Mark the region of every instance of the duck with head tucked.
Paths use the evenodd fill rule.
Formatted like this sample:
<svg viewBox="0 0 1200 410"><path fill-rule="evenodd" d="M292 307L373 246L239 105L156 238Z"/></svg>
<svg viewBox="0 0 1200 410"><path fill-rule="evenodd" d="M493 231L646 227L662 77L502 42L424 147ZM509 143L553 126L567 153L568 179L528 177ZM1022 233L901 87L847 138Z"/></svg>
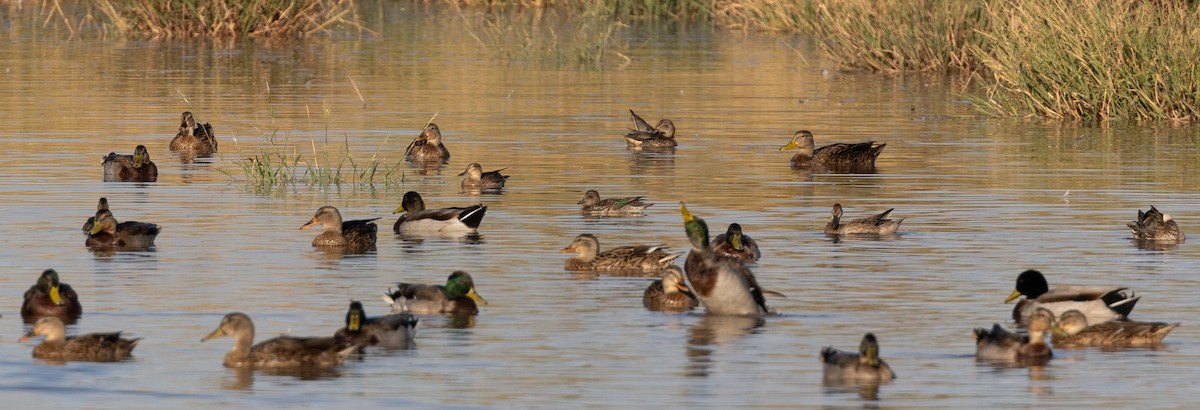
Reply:
<svg viewBox="0 0 1200 410"><path fill-rule="evenodd" d="M140 338L130 339L120 338L121 332L103 333L96 333L67 337L64 322L57 317L49 316L37 320L31 330L19 340L23 342L33 337L45 336L44 340L34 348L32 354L34 358L59 361L89 361L106 362L117 361L130 357Z"/></svg>
<svg viewBox="0 0 1200 410"><path fill-rule="evenodd" d="M349 355L360 351L364 344L339 343L333 338L280 336L252 345L255 333L254 324L246 314L234 312L224 316L218 327L202 339L201 342L220 337L231 336L235 338L234 347L224 356L224 366L231 367L287 368L304 367L329 367L342 364Z"/></svg>
<svg viewBox="0 0 1200 410"><path fill-rule="evenodd" d="M615 272L619 271L644 273L658 272L672 265L673 261L683 254L668 254L663 245L653 245L623 246L600 252L598 238L591 234L581 234L576 237L570 245L559 252L564 253L576 252L578 254L567 259L565 269L571 271L596 271Z"/></svg>
<svg viewBox="0 0 1200 410"><path fill-rule="evenodd" d="M109 210L104 209L96 212L93 218L93 225L85 242L86 246L93 249L110 249L126 251L135 250L145 250L154 246L154 240L161 230L157 224L132 221L118 222Z"/></svg>
<svg viewBox="0 0 1200 410"><path fill-rule="evenodd" d="M1115 320L1125 319L1133 309L1140 297L1128 291L1128 287L1104 286L1094 287L1064 286L1051 289L1042 273L1036 270L1026 270L1017 277L1015 289L1004 302L1008 303L1022 295L1026 296L1017 303L1013 310L1013 319L1022 324L1026 323L1032 314L1040 308L1048 309L1054 316L1060 316L1068 310L1077 310L1083 313L1089 323L1099 323Z"/></svg>
<svg viewBox="0 0 1200 410"><path fill-rule="evenodd" d="M708 314L725 315L757 316L772 313L766 305L763 290L758 284L754 275L744 264L735 259L716 255L711 249L708 234L708 229L704 220L693 216L681 201L680 209L692 248L686 259L685 268L687 279Z"/></svg>
<svg viewBox="0 0 1200 410"><path fill-rule="evenodd" d="M367 317L361 302L352 301L345 317L345 326L337 331L334 336L337 344L377 346L395 348L404 348L409 347L413 339L418 319L407 313L394 314L376 317Z"/></svg>
<svg viewBox="0 0 1200 410"><path fill-rule="evenodd" d="M672 121L668 119L663 119L658 122L655 127L651 128L647 122L630 109L630 114L635 126L632 130L625 135L627 147L641 149L645 148L652 149L672 149L677 146L675 139L675 127Z"/></svg>
<svg viewBox="0 0 1200 410"><path fill-rule="evenodd" d="M974 329L976 340L976 358L986 360L1008 362L1044 362L1052 357L1052 349L1044 343L1047 331L1062 335L1062 329L1057 326L1054 316L1048 309L1039 308L1031 316L1028 323L1028 336L1023 336L1005 329L998 324L994 324L992 329L978 328Z"/></svg>
<svg viewBox="0 0 1200 410"><path fill-rule="evenodd" d="M408 146L405 153L405 158L411 161L424 162L445 162L450 158L450 154L448 150L441 141L441 135L440 130L437 125L433 123L429 123L424 128L421 134L414 139Z"/></svg>
<svg viewBox="0 0 1200 410"><path fill-rule="evenodd" d="M359 251L366 251L374 248L376 244L377 226L373 221L381 218L376 218L360 220L343 221L338 208L331 206L323 206L317 210L311 220L300 228L302 230L315 225L323 225L326 230L312 240L312 246L324 248L342 248Z"/></svg>
<svg viewBox="0 0 1200 410"><path fill-rule="evenodd" d="M148 151L144 145L137 145L133 155L124 155L111 153L104 157L102 164L104 182L156 182L158 174L157 166L150 160Z"/></svg>
<svg viewBox="0 0 1200 410"><path fill-rule="evenodd" d="M1061 314L1058 321L1065 334L1053 334L1052 339L1055 347L1082 347L1086 346L1109 347L1124 347L1155 346L1161 344L1163 340L1180 323L1146 322L1127 320L1113 320L1089 326L1086 316L1082 311L1072 309Z"/></svg>
<svg viewBox="0 0 1200 410"><path fill-rule="evenodd" d="M89 216L82 228L85 235L90 233L94 225L95 216ZM109 210L108 200L104 197L101 197L98 202L97 207L97 211L104 210Z"/></svg>
<svg viewBox="0 0 1200 410"><path fill-rule="evenodd" d="M585 193L585 197L577 203L581 206L580 212L584 215L589 216L638 216L642 215L644 210L654 204L643 201L643 196L616 198L611 198L601 199L597 190L589 190Z"/></svg>
<svg viewBox="0 0 1200 410"><path fill-rule="evenodd" d="M886 144L875 145L874 141L850 144L846 143L837 143L818 148L816 148L812 133L806 130L800 130L795 133L791 141L778 150L783 151L796 148L796 153L791 159L792 168L820 168L838 170L873 172L876 160L881 153Z"/></svg>
<svg viewBox="0 0 1200 410"><path fill-rule="evenodd" d="M510 176L503 175L499 173L507 168L503 168L493 171L483 172L482 167L479 163L472 163L461 173L457 176L466 176L461 183L461 187L465 189L492 190L501 190Z"/></svg>
<svg viewBox="0 0 1200 410"><path fill-rule="evenodd" d="M824 227L824 232L829 235L853 235L857 234L886 236L895 234L904 219L889 219L888 217L894 208L875 215L870 216L849 221L842 221L843 210L841 204L833 204L831 220Z"/></svg>
<svg viewBox="0 0 1200 410"><path fill-rule="evenodd" d="M487 301L476 292L473 279L469 273L462 271L455 271L447 279L445 285L408 283L402 282L397 284L397 289L389 294L386 299L393 305L393 312L405 312L420 315L431 315L448 314L454 316L470 316L478 314L478 304L486 305Z"/></svg>
<svg viewBox="0 0 1200 410"><path fill-rule="evenodd" d="M403 235L464 235L476 233L488 208L482 204L465 207L458 207L434 209L426 209L422 198L416 191L410 191L403 194L402 205L392 213L404 212L394 224L393 228L395 233Z"/></svg>
<svg viewBox="0 0 1200 410"><path fill-rule="evenodd" d="M181 122L178 133L171 141L169 145L170 151L178 153L186 157L197 157L210 156L217 151L217 142L213 133L210 123L198 124L191 112L183 112L181 115Z"/></svg>
<svg viewBox="0 0 1200 410"><path fill-rule="evenodd" d="M722 256L734 258L744 262L756 262L761 256L761 252L755 241L749 236L743 233L740 224L731 223L726 232L718 235L713 240L711 244L714 253Z"/></svg>
<svg viewBox="0 0 1200 410"><path fill-rule="evenodd" d="M1185 239L1185 235L1180 229L1177 223L1170 215L1162 213L1152 205L1149 210L1145 212L1138 210L1138 219L1126 225L1131 229L1134 238L1140 240L1170 243L1182 243Z"/></svg>
<svg viewBox="0 0 1200 410"><path fill-rule="evenodd" d="M661 311L671 313L678 313L688 311L699 305L697 298L684 282L682 269L675 265L670 265L663 273L662 279L656 280L645 289L643 296L643 306L647 309L653 311Z"/></svg>
<svg viewBox="0 0 1200 410"><path fill-rule="evenodd" d="M31 286L24 294L24 299L21 309L21 314L25 323L32 323L43 317L56 317L69 324L73 324L82 315L82 308L76 293L70 285L60 281L59 276L54 269L46 269L39 277L35 285Z"/></svg>
<svg viewBox="0 0 1200 410"><path fill-rule="evenodd" d="M853 382L884 383L892 381L896 376L887 363L880 358L878 341L873 333L866 333L860 344L858 354L839 350L831 346L821 349L820 359L823 364L823 379L825 383L844 383Z"/></svg>

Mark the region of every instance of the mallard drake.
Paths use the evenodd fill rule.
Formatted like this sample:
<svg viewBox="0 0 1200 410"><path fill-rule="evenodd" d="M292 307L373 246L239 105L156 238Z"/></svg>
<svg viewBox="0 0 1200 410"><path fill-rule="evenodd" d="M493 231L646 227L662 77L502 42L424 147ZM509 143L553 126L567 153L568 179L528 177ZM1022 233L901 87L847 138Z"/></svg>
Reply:
<svg viewBox="0 0 1200 410"><path fill-rule="evenodd" d="M823 365L823 380L827 383L858 382L889 382L895 378L895 374L887 363L879 357L879 347L875 335L867 332L860 343L858 354L839 350L831 346L823 348L820 354L820 358Z"/></svg>
<svg viewBox="0 0 1200 410"><path fill-rule="evenodd" d="M206 123L198 125L191 112L183 112L181 115L181 122L178 133L172 140L169 145L170 151L192 156L209 156L217 151L217 143L210 124Z"/></svg>
<svg viewBox="0 0 1200 410"><path fill-rule="evenodd" d="M482 204L465 207L458 207L435 209L426 209L423 200L419 194L413 191L409 191L403 196L402 203L393 213L406 212L398 218L393 227L395 233L405 235L439 234L448 235L457 235L468 234L476 232L488 208Z"/></svg>
<svg viewBox="0 0 1200 410"><path fill-rule="evenodd" d="M1087 287L1069 286L1050 289L1044 276L1038 270L1026 270L1017 277L1015 289L1005 301L1006 304L1024 294L1025 298L1018 302L1013 310L1013 319L1023 325L1038 308L1047 308L1055 315L1059 315L1068 310L1078 310L1084 313L1089 323L1099 323L1126 318L1140 298L1131 292L1127 296L1128 287Z"/></svg>
<svg viewBox="0 0 1200 410"><path fill-rule="evenodd" d="M406 283L400 282L396 290L387 295L393 306L393 312L407 312L420 315L450 314L456 316L465 316L476 315L478 311L477 303L486 305L487 301L476 292L472 277L469 273L462 271L455 271L448 278L445 285Z"/></svg>
<svg viewBox="0 0 1200 410"><path fill-rule="evenodd" d="M450 154L447 148L442 144L440 130L436 124L431 123L425 126L421 134L412 141L406 149L405 158L411 161L446 161L450 158Z"/></svg>
<svg viewBox="0 0 1200 410"><path fill-rule="evenodd" d="M323 367L339 365L350 355L361 350L363 344L353 344L339 343L333 338L279 336L253 345L255 329L251 319L243 313L235 312L224 316L218 327L200 341L204 341L225 336L235 337L234 347L224 356L224 364L228 367L266 367L270 368L312 366Z"/></svg>
<svg viewBox="0 0 1200 410"><path fill-rule="evenodd" d="M565 264L565 269L571 271L623 271L658 272L670 266L681 254L667 254L663 245L623 246L600 252L598 238L591 234L581 234L576 237L570 245L559 252L564 253L576 252L578 254L568 258Z"/></svg>
<svg viewBox="0 0 1200 410"><path fill-rule="evenodd" d="M699 302L684 281L682 269L675 265L670 265L663 273L662 279L653 281L645 290L643 296L643 306L649 310L676 313L690 310L698 306Z"/></svg>
<svg viewBox="0 0 1200 410"><path fill-rule="evenodd" d="M59 276L54 269L46 269L39 277L35 285L31 286L24 294L24 299L21 309L21 314L25 323L32 323L43 317L56 317L67 323L73 323L82 315L82 308L77 295L71 286L60 281Z"/></svg>
<svg viewBox="0 0 1200 410"><path fill-rule="evenodd" d="M1149 210L1145 212L1138 210L1138 219L1126 225L1131 229L1134 238L1140 240L1180 243L1184 242L1185 236L1174 219L1170 215L1162 213L1152 205Z"/></svg>
<svg viewBox="0 0 1200 410"><path fill-rule="evenodd" d="M634 129L627 133L625 137L628 147L641 148L675 148L677 144L674 138L675 128L672 121L668 119L663 119L658 122L654 128L651 128L647 122L637 115L634 111L630 109L631 117L635 125Z"/></svg>
<svg viewBox="0 0 1200 410"><path fill-rule="evenodd" d="M1144 322L1128 320L1114 320L1089 326L1086 316L1082 311L1072 309L1062 313L1057 321L1066 334L1053 334L1052 339L1055 347L1081 347L1085 346L1116 347L1153 346L1161 343L1167 334L1180 325L1179 323L1151 322Z"/></svg>
<svg viewBox="0 0 1200 410"><path fill-rule="evenodd" d="M31 329L20 341L25 342L33 337L45 336L44 340L34 348L32 354L34 358L50 360L107 362L120 360L130 357L140 338L130 339L120 339L121 332L103 333L96 333L67 337L64 322L57 317L48 316L38 319Z"/></svg>
<svg viewBox="0 0 1200 410"><path fill-rule="evenodd" d="M137 145L133 155L123 155L111 153L102 159L103 182L156 182L158 174L157 166L150 160L148 151L144 145Z"/></svg>
<svg viewBox="0 0 1200 410"><path fill-rule="evenodd" d="M645 209L653 205L653 203L644 202L642 196L619 198L612 198L602 199L596 190L588 190L585 194L584 198L577 203L581 206L580 214L591 216L628 216L641 215Z"/></svg>
<svg viewBox="0 0 1200 410"><path fill-rule="evenodd" d="M1044 341L1047 330L1062 334L1062 329L1057 326L1053 314L1047 309L1042 308L1035 311L1030 318L1028 326L1028 336L1023 336L1005 329L998 324L994 324L992 329L978 328L974 329L976 340L976 357L980 359L1011 362L1042 361L1049 359L1052 355L1052 350Z"/></svg>
<svg viewBox="0 0 1200 410"><path fill-rule="evenodd" d="M93 227L94 223L94 216L89 216L82 228L84 234L89 234ZM98 202L97 211L104 210L109 210L108 200L105 197L101 197Z"/></svg>
<svg viewBox="0 0 1200 410"><path fill-rule="evenodd" d="M841 221L843 211L841 203L833 205L831 218L824 228L825 233L831 235L849 235L856 234L889 235L895 234L904 218L896 219L887 219L888 215L892 212L894 208L883 212L879 214L846 222Z"/></svg>
<svg viewBox="0 0 1200 410"><path fill-rule="evenodd" d="M154 241L160 230L159 225L134 221L118 222L108 209L98 210L93 218L93 225L85 242L86 246L93 248L111 248L123 250L143 250L154 246Z"/></svg>
<svg viewBox="0 0 1200 410"><path fill-rule="evenodd" d="M487 190L496 190L504 188L506 181L510 176L503 175L499 172L507 168L503 168L493 171L483 172L480 163L472 163L461 173L457 176L468 176L461 181L461 188L467 188Z"/></svg>
<svg viewBox="0 0 1200 410"><path fill-rule="evenodd" d="M318 224L325 226L326 230L317 236L312 242L313 247L340 247L367 250L376 246L377 226L373 221L381 218L376 218L360 220L343 221L338 208L331 206L323 206L317 210L311 220L300 228L302 230Z"/></svg>
<svg viewBox="0 0 1200 410"><path fill-rule="evenodd" d="M692 248L686 259L685 268L687 278L697 296L708 313L720 315L763 315L771 312L766 305L762 290L759 286L753 273L738 260L717 255L710 249L707 225L704 220L693 216L681 201L680 209Z"/></svg>
<svg viewBox="0 0 1200 410"><path fill-rule="evenodd" d="M746 262L753 262L757 260L761 257L761 253L755 241L749 236L743 234L740 224L731 223L725 233L717 235L711 243L714 253L721 256L730 257Z"/></svg>
<svg viewBox="0 0 1200 410"><path fill-rule="evenodd" d="M408 347L414 336L418 319L407 313L394 314L376 317L367 317L361 302L352 301L345 317L345 326L337 331L334 336L336 343L350 345L362 345L390 347Z"/></svg>
<svg viewBox="0 0 1200 410"><path fill-rule="evenodd" d="M875 145L874 141L850 144L846 143L838 143L825 146L815 149L815 144L812 133L804 129L795 133L791 141L778 150L782 151L793 149L798 149L791 159L791 163L794 168L829 167L857 167L874 168L876 159L881 153L886 144Z"/></svg>

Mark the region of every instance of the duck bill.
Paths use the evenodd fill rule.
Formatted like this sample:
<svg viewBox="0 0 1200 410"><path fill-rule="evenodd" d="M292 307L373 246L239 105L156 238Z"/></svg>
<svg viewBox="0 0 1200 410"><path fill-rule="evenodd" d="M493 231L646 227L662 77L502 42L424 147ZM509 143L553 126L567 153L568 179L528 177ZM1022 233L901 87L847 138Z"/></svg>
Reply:
<svg viewBox="0 0 1200 410"><path fill-rule="evenodd" d="M469 166L467 169L462 172L456 175L459 176L463 176L467 174L470 170Z"/></svg>
<svg viewBox="0 0 1200 410"><path fill-rule="evenodd" d="M61 295L60 288L59 286L52 286L49 292L49 296L52 302L57 305L63 305L64 303L63 299Z"/></svg>
<svg viewBox="0 0 1200 410"><path fill-rule="evenodd" d="M779 147L779 151L783 151L796 148L800 145L794 140L784 146L780 148Z"/></svg>
<svg viewBox="0 0 1200 410"><path fill-rule="evenodd" d="M571 245L559 251L561 253L567 253L576 252L574 245Z"/></svg>
<svg viewBox="0 0 1200 410"><path fill-rule="evenodd" d="M1051 329L1052 335L1059 337L1067 337L1072 334L1069 333L1059 325L1055 324Z"/></svg>
<svg viewBox="0 0 1200 410"><path fill-rule="evenodd" d="M31 331L30 333L25 335L20 338L19 338L18 342L25 342L30 340L34 336Z"/></svg>
<svg viewBox="0 0 1200 410"><path fill-rule="evenodd" d="M487 305L488 303L485 299L478 295L474 288L473 288L468 291L467 296L482 305Z"/></svg>
<svg viewBox="0 0 1200 410"><path fill-rule="evenodd" d="M691 213L687 209L685 204L681 200L680 205L680 211L682 216L685 223L690 222L694 220L694 218Z"/></svg>
<svg viewBox="0 0 1200 410"><path fill-rule="evenodd" d="M102 231L102 227L100 223L97 223L100 221L93 221L93 224L91 230L89 231L89 235L95 235L101 232Z"/></svg>
<svg viewBox="0 0 1200 410"><path fill-rule="evenodd" d="M303 230L312 226L319 224L315 216L311 219L311 220L299 229Z"/></svg>
<svg viewBox="0 0 1200 410"><path fill-rule="evenodd" d="M394 214L400 213L405 211L403 205L402 205L396 209L391 213Z"/></svg>
<svg viewBox="0 0 1200 410"><path fill-rule="evenodd" d="M1017 298L1022 294L1019 290L1015 290L1005 299L1005 303L1011 302L1013 300Z"/></svg>
<svg viewBox="0 0 1200 410"><path fill-rule="evenodd" d="M745 248L742 240L742 236L736 234L731 236L730 242L735 250L741 251Z"/></svg>
<svg viewBox="0 0 1200 410"><path fill-rule="evenodd" d="M680 292L686 294L690 294L692 293L690 289L685 284L681 283L677 283L675 287Z"/></svg>
<svg viewBox="0 0 1200 410"><path fill-rule="evenodd" d="M226 334L222 328L217 328L206 336L201 340L202 342L219 337L226 336Z"/></svg>

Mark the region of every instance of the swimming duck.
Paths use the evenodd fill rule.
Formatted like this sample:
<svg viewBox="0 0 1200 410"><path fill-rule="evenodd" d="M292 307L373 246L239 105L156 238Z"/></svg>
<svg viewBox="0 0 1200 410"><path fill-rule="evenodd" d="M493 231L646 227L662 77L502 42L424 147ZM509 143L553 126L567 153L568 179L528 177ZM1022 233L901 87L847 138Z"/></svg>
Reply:
<svg viewBox="0 0 1200 410"><path fill-rule="evenodd" d="M896 233L903 219L888 219L887 217L894 208L883 212L879 214L846 222L841 221L843 210L841 204L833 204L831 219L824 228L825 233L831 235L869 234L876 235L891 235Z"/></svg>
<svg viewBox="0 0 1200 410"><path fill-rule="evenodd" d="M792 168L829 167L860 167L873 168L877 158L881 153L886 144L875 145L873 141L852 144L844 143L831 144L814 150L815 145L813 135L808 130L800 130L795 133L791 141L778 150L782 151L793 149L798 149L791 159Z"/></svg>
<svg viewBox="0 0 1200 410"><path fill-rule="evenodd" d="M1026 270L1017 277L1015 289L1005 301L1006 304L1022 295L1026 296L1013 308L1013 318L1019 323L1025 323L1038 308L1046 308L1057 316L1068 310L1076 309L1084 313L1089 323L1099 323L1126 318L1140 298L1131 292L1127 296L1128 287L1087 287L1069 286L1050 289L1044 276L1038 270Z"/></svg>
<svg viewBox="0 0 1200 410"><path fill-rule="evenodd" d="M431 123L425 126L421 134L412 141L406 149L405 158L411 161L446 161L450 158L450 154L447 148L442 144L440 130L436 124Z"/></svg>
<svg viewBox="0 0 1200 410"><path fill-rule="evenodd" d="M181 122L178 133L172 140L169 145L170 151L192 156L209 156L217 151L217 143L210 124L206 123L198 125L191 112L183 112L181 115Z"/></svg>
<svg viewBox="0 0 1200 410"><path fill-rule="evenodd" d="M662 279L656 280L645 289L643 296L643 305L647 310L675 313L691 310L699 304L695 296L684 282L682 269L675 265L670 265L663 273Z"/></svg>
<svg viewBox="0 0 1200 410"><path fill-rule="evenodd" d="M96 333L67 337L64 322L57 317L49 316L38 319L31 329L20 341L25 342L33 337L45 336L44 340L34 348L32 354L34 358L53 360L66 360L108 362L121 360L130 357L140 338L128 339L120 338L121 332L103 333Z"/></svg>
<svg viewBox="0 0 1200 410"><path fill-rule="evenodd" d="M711 243L714 253L721 256L730 257L737 259L744 262L753 262L757 260L761 257L761 253L755 241L749 236L743 234L741 226L737 222L729 225L727 232L716 236Z"/></svg>
<svg viewBox="0 0 1200 410"><path fill-rule="evenodd" d="M345 317L345 326L337 331L334 336L336 344L363 345L390 347L407 347L412 341L418 320L410 314L404 313L375 317L367 317L361 302L352 301Z"/></svg>
<svg viewBox="0 0 1200 410"><path fill-rule="evenodd" d="M251 346L255 332L254 325L248 316L238 311L224 316L218 327L200 341L204 341L225 336L235 337L234 347L224 356L224 365L228 367L267 367L271 368L308 366L323 367L339 365L351 354L360 351L363 345L339 343L333 338L279 336Z"/></svg>
<svg viewBox="0 0 1200 410"><path fill-rule="evenodd" d="M1072 309L1062 313L1059 319L1059 324L1066 334L1053 334L1052 339L1055 347L1076 347L1089 346L1112 347L1153 346L1161 343L1167 334L1180 325L1179 323L1151 322L1144 322L1128 320L1114 320L1089 326L1086 316L1081 311Z"/></svg>
<svg viewBox="0 0 1200 410"><path fill-rule="evenodd" d="M98 210L93 218L93 225L85 244L90 248L113 248L123 250L143 250L154 246L154 241L160 230L157 224L132 221L118 222L108 209Z"/></svg>
<svg viewBox="0 0 1200 410"><path fill-rule="evenodd" d="M1139 208L1138 213L1138 219L1126 225L1131 229L1134 239L1162 242L1182 243L1185 239L1185 235L1179 228L1178 224L1170 215L1162 213L1152 205L1149 210L1143 213Z"/></svg>
<svg viewBox="0 0 1200 410"><path fill-rule="evenodd" d="M1062 329L1057 326L1053 314L1047 309L1042 308L1035 311L1030 318L1028 326L1028 336L1023 336L1005 329L998 324L994 324L992 329L978 328L974 329L976 340L976 357L980 359L1011 362L1018 361L1042 361L1051 358L1052 350L1044 341L1047 330L1062 334Z"/></svg>
<svg viewBox="0 0 1200 410"><path fill-rule="evenodd" d="M648 123L630 109L631 117L635 125L634 129L627 133L625 137L628 147L641 148L675 148L677 144L674 138L675 128L672 121L668 119L663 119L658 122L654 128L651 128Z"/></svg>
<svg viewBox="0 0 1200 410"><path fill-rule="evenodd" d="M480 163L472 163L461 173L457 176L468 176L461 181L461 188L468 188L488 190L496 190L504 188L506 181L510 176L503 175L499 172L507 168L503 168L493 171L483 172Z"/></svg>
<svg viewBox="0 0 1200 410"><path fill-rule="evenodd" d="M685 268L687 278L697 296L708 313L720 315L763 315L770 312L765 303L765 299L753 273L738 260L717 255L710 249L707 225L704 220L693 216L681 201L680 209L692 248L686 259Z"/></svg>
<svg viewBox="0 0 1200 410"><path fill-rule="evenodd" d="M854 382L889 382L895 378L895 374L887 363L879 357L879 347L874 333L866 333L860 343L858 354L839 350L831 346L823 348L820 354L820 358L823 365L823 380L827 383Z"/></svg>
<svg viewBox="0 0 1200 410"><path fill-rule="evenodd" d="M93 227L94 223L94 216L89 216L82 228L82 229L85 234L89 234ZM97 207L97 211L109 209L108 200L104 197L100 197Z"/></svg>
<svg viewBox="0 0 1200 410"><path fill-rule="evenodd" d="M663 245L652 245L626 246L613 248L603 252L599 252L599 243L597 237L591 234L581 234L576 237L570 245L559 252L564 253L576 252L578 254L571 257L565 262L565 269L571 271L625 271L658 272L670 266L681 254L668 254L664 249Z"/></svg>
<svg viewBox="0 0 1200 410"><path fill-rule="evenodd" d="M393 312L408 312L414 314L425 315L450 314L456 316L465 316L476 315L478 311L477 303L486 305L487 301L476 292L472 277L469 273L462 271L455 271L447 279L445 285L408 283L401 282L395 291L391 292L388 296L393 306Z"/></svg>
<svg viewBox="0 0 1200 410"><path fill-rule="evenodd" d="M133 155L123 155L111 153L104 157L102 164L104 182L156 182L158 174L157 166L150 160L148 151L144 145L137 145Z"/></svg>
<svg viewBox="0 0 1200 410"><path fill-rule="evenodd" d="M35 285L31 286L24 294L24 301L21 308L21 314L25 323L32 323L43 317L56 317L67 323L73 323L81 316L82 308L77 295L71 286L60 281L59 276L54 269L46 269L39 277Z"/></svg>
<svg viewBox="0 0 1200 410"><path fill-rule="evenodd" d="M317 210L311 220L300 228L302 230L318 224L325 226L326 230L317 236L312 242L313 247L342 247L366 250L373 248L376 244L377 225L371 222L380 218L359 220L343 221L338 208L331 206L323 206Z"/></svg>
<svg viewBox="0 0 1200 410"><path fill-rule="evenodd" d="M644 202L642 196L619 198L614 198L602 199L596 190L589 190L585 193L585 197L576 204L581 205L581 214L591 216L628 216L641 215L645 209L653 205L653 203Z"/></svg>
<svg viewBox="0 0 1200 410"><path fill-rule="evenodd" d="M487 209L486 205L480 204L467 207L458 207L435 209L426 209L423 200L419 194L414 191L408 191L403 197L401 206L392 213L406 212L398 218L393 227L395 233L405 235L437 234L456 235L475 233L480 225Z"/></svg>

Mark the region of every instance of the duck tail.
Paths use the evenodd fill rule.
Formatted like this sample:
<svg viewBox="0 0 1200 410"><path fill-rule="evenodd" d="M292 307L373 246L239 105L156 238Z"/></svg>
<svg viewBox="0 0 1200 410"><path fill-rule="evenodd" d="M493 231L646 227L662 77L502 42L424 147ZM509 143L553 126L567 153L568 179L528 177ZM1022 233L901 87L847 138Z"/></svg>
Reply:
<svg viewBox="0 0 1200 410"><path fill-rule="evenodd" d="M1109 292L1101 296L1101 300L1111 309L1122 316L1123 318L1128 316L1134 308L1141 296L1136 296L1133 292L1125 293L1129 288L1120 288Z"/></svg>
<svg viewBox="0 0 1200 410"><path fill-rule="evenodd" d="M822 363L829 363L838 352L835 348L831 346L827 346L822 349L820 353L820 359Z"/></svg>
<svg viewBox="0 0 1200 410"><path fill-rule="evenodd" d="M673 253L675 254L670 254L663 258L659 259L659 262L663 264L667 264L674 263L672 262L684 254L682 253Z"/></svg>
<svg viewBox="0 0 1200 410"><path fill-rule="evenodd" d="M486 205L481 204L470 207L461 214L459 218L465 225L472 229L477 229L480 225L487 209Z"/></svg>

